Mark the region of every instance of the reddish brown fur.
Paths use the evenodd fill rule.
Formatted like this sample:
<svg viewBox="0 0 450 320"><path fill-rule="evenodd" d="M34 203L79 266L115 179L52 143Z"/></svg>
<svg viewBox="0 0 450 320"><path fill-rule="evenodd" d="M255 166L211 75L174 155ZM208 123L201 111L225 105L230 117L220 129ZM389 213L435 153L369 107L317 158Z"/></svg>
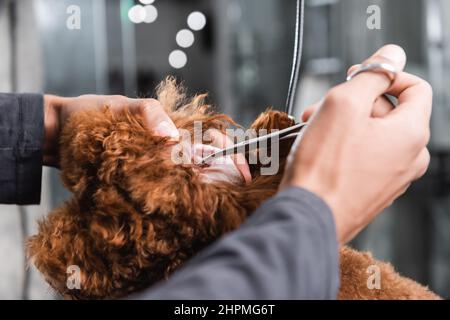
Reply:
<svg viewBox="0 0 450 320"><path fill-rule="evenodd" d="M252 166L253 182L247 186L237 186L224 183L205 184L189 165L173 165L166 139L153 136L144 126L141 117L125 112L115 115L106 108L102 111L91 110L74 114L66 125L61 140L61 172L63 181L74 197L39 223L39 233L28 240L28 254L50 285L67 298L84 299L118 298L151 285L168 276L197 252L226 233L237 228L260 204L276 193L283 169L275 176L257 176L257 166ZM342 253L342 278L341 299L376 299L417 298L432 299L438 297L411 280L402 278L387 265L380 263L384 279L382 291L368 291L366 287L367 277L365 273L368 265L376 263L370 256L344 249ZM204 102L205 95L188 100L171 78L159 88L158 97L178 128L193 130L194 121L202 121L204 130L211 128L222 130L235 123L226 116L214 113ZM294 123L282 112L268 111L259 117L252 127L256 129L283 129ZM66 288L67 268L70 264L81 267L81 290L70 290ZM286 144L281 147L284 159L291 145Z"/></svg>

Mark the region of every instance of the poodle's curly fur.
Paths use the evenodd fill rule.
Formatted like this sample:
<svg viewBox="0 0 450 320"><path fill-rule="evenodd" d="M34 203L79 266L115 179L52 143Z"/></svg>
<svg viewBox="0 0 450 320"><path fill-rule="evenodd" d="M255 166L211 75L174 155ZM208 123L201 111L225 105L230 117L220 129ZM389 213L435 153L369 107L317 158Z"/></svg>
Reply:
<svg viewBox="0 0 450 320"><path fill-rule="evenodd" d="M113 113L106 107L102 110L82 111L72 116L64 128L61 140L61 173L64 184L73 194L72 198L40 222L38 234L28 239L27 254L51 286L66 298L79 299L103 299L119 298L147 287L166 278L188 259L226 233L235 229L263 202L275 194L281 179L284 164L277 176L258 176L258 165L252 167L252 184L238 186L225 183L204 183L191 165L176 165L170 159L170 150L167 146L167 138L156 137L144 126L142 118L129 112ZM439 297L412 281L401 277L388 265L376 261L370 256L344 248L341 253L341 283L340 299L434 299ZM159 88L157 96L177 127L193 131L195 121L203 121L203 130L214 129L222 131L236 124L227 116L215 113L205 103L205 94L188 99L173 79L167 79ZM252 129L283 129L295 124L286 114L275 111L267 111L254 122ZM382 273L382 289L378 290L367 290L367 267L374 264L380 266ZM81 273L81 289L67 289L67 268L72 265L80 266ZM281 146L281 157L285 159L291 146L286 143Z"/></svg>

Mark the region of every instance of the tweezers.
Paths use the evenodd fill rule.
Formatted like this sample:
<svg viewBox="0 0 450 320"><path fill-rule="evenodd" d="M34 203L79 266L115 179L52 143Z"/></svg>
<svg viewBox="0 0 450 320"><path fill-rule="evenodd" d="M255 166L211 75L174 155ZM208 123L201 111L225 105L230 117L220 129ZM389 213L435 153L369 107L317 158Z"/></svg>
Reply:
<svg viewBox="0 0 450 320"><path fill-rule="evenodd" d="M203 158L201 162L202 165L207 165L214 159L229 155L244 153L254 149L258 149L258 148L262 142L266 142L275 139L279 139L279 141L282 141L295 138L300 134L300 130L308 124L306 123L301 123L282 130L280 130L270 134L261 136L256 138L247 140L221 150L208 156ZM264 145L267 146L267 144Z"/></svg>

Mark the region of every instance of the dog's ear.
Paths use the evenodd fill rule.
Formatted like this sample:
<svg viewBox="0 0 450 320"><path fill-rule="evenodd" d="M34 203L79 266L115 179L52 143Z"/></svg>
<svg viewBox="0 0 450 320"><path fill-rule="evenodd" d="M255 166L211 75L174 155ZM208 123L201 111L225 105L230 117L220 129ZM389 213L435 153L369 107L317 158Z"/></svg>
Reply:
<svg viewBox="0 0 450 320"><path fill-rule="evenodd" d="M118 298L147 286L151 283L161 279L165 275L157 269L149 267L152 263L163 266L167 266L168 262L164 265L165 260L156 258L154 260L146 258L145 252L159 253L157 247L150 241L146 241L144 234L148 237L153 236L150 224L144 225L145 218L134 210L131 205L123 201L117 201L120 197L112 187L99 194L103 206L88 208L77 199L72 199L59 208L55 210L39 223L39 233L29 238L27 242L27 256L54 289L66 298L75 299L91 299ZM161 239L161 247L167 244ZM69 281L73 281L72 286L68 286ZM149 268L153 273L144 268Z"/></svg>
<svg viewBox="0 0 450 320"><path fill-rule="evenodd" d="M74 272L77 265L80 268L74 279L74 285L78 284L86 286L88 279L85 268L99 258L88 256L85 255L91 248L87 246L88 231L80 232L78 222L82 221L81 216L80 208L75 200L70 200L62 206L54 211L38 223L39 233L27 239L26 250L27 257L43 275L50 286L66 298L76 298L79 292L74 286L73 291L68 288L67 283L70 267Z"/></svg>

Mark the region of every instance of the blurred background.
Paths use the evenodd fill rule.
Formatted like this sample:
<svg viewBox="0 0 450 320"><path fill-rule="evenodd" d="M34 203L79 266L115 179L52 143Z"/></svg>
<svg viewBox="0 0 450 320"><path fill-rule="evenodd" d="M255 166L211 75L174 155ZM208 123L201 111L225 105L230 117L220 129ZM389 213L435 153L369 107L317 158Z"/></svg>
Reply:
<svg viewBox="0 0 450 320"><path fill-rule="evenodd" d="M0 92L44 92L67 96L74 96L87 93L110 94L123 94L133 97L151 97L158 83L168 75L174 75L184 82L191 93L210 92L212 103L243 125L247 125L268 106L284 109L292 61L294 42L295 0L23 0L0 0ZM305 38L301 80L296 111L297 116L308 105L320 99L330 87L343 81L348 67L363 60L384 44L397 43L405 48L409 57L408 70L427 79L435 89L432 148L433 159L429 173L355 241L353 247L372 251L377 258L391 262L401 273L429 286L443 297L450 298L450 92L450 1L443 0L306 0ZM67 195L55 170L44 169L42 205L23 207L0 206L0 299L51 299L58 298L32 268L27 268L23 254L23 241L26 236L35 232L37 220L63 201ZM375 29L366 22L379 13L380 23Z"/></svg>

